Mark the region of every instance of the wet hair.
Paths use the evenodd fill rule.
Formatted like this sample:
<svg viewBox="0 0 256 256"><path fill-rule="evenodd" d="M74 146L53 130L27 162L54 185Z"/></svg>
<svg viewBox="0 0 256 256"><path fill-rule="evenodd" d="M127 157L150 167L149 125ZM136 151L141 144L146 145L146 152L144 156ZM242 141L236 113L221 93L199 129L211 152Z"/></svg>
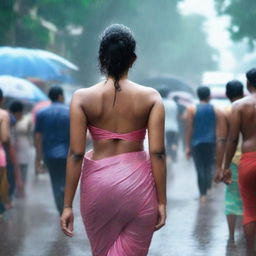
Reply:
<svg viewBox="0 0 256 256"><path fill-rule="evenodd" d="M256 68L254 68L250 69L246 74L246 77L250 84L251 85L255 88L256 88Z"/></svg>
<svg viewBox="0 0 256 256"><path fill-rule="evenodd" d="M135 50L136 46L136 42L132 33L129 28L121 24L113 24L105 29L100 38L99 57L98 55L100 69L101 73L107 76L113 77L114 81L115 92L121 90L119 83L118 83L122 76L126 73L133 63L136 57Z"/></svg>
<svg viewBox="0 0 256 256"><path fill-rule="evenodd" d="M200 86L199 88L198 86L197 92L198 98L201 100L208 100L210 97L210 89L206 86Z"/></svg>
<svg viewBox="0 0 256 256"><path fill-rule="evenodd" d="M231 80L233 81L229 81L226 85L226 96L230 99L228 100L232 100L236 98L243 97L244 94L243 85L240 81L236 80Z"/></svg>
<svg viewBox="0 0 256 256"><path fill-rule="evenodd" d="M22 102L20 101L13 101L10 106L9 109L12 113L18 113L23 112L24 106Z"/></svg>
<svg viewBox="0 0 256 256"><path fill-rule="evenodd" d="M52 87L49 91L48 95L51 101L54 102L58 101L59 100L59 96L62 96L63 94L63 90L62 88L58 86L53 86L55 87Z"/></svg>
<svg viewBox="0 0 256 256"><path fill-rule="evenodd" d="M3 92L1 88L0 90L0 100L4 99L3 98Z"/></svg>
<svg viewBox="0 0 256 256"><path fill-rule="evenodd" d="M167 98L169 93L169 90L165 87L160 87L162 88L158 88L160 89L158 90L162 98Z"/></svg>

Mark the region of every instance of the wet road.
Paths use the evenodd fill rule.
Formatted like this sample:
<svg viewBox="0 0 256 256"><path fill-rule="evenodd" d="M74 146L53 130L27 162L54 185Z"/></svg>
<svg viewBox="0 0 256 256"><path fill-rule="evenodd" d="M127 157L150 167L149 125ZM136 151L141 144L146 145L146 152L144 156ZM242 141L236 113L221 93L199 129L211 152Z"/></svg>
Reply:
<svg viewBox="0 0 256 256"><path fill-rule="evenodd" d="M241 256L245 255L241 225L236 234L236 245L228 244L228 233L225 220L223 200L224 186L220 185L213 188L208 201L202 206L198 201L198 194L195 174L193 163L185 160L178 164L174 164L168 171L168 220L166 226L161 230L155 233L153 239L150 250L149 256ZM75 236L72 238L68 238L63 235L59 227L59 217L55 208L48 175L46 174L35 177L32 168L30 168L30 178L27 185L27 195L26 199L16 199L14 208L8 211L0 221L0 256L89 256L90 254L88 241L86 237L79 212L78 193L75 199L74 207L75 217Z"/></svg>

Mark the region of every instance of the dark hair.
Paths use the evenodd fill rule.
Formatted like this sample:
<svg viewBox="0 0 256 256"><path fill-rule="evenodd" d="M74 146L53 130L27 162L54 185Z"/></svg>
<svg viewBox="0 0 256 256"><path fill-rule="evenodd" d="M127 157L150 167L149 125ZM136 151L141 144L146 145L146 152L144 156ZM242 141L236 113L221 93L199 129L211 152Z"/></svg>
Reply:
<svg viewBox="0 0 256 256"><path fill-rule="evenodd" d="M162 98L167 98L169 93L169 90L165 87L160 87L158 90Z"/></svg>
<svg viewBox="0 0 256 256"><path fill-rule="evenodd" d="M246 77L250 84L255 88L256 88L256 68L254 68L250 69L246 74Z"/></svg>
<svg viewBox="0 0 256 256"><path fill-rule="evenodd" d="M23 112L24 106L22 102L20 101L13 101L10 106L9 109L12 113L14 113Z"/></svg>
<svg viewBox="0 0 256 256"><path fill-rule="evenodd" d="M226 85L226 96L230 99L228 100L232 100L239 97L243 97L244 93L243 89L243 85L240 81L236 80L231 80L233 81L229 81Z"/></svg>
<svg viewBox="0 0 256 256"><path fill-rule="evenodd" d="M59 96L63 95L63 90L62 88L58 86L53 86L55 87L52 87L49 91L48 95L51 101L54 102L58 101L59 97Z"/></svg>
<svg viewBox="0 0 256 256"><path fill-rule="evenodd" d="M120 91L120 86L118 82L122 76L126 73L131 66L136 57L135 50L136 46L136 42L132 33L129 28L121 24L113 24L105 29L101 36L99 51L99 58L98 56L100 68L101 73L114 78L114 84L116 91Z"/></svg>
<svg viewBox="0 0 256 256"><path fill-rule="evenodd" d="M210 89L206 86L200 86L199 88L198 86L197 92L198 98L201 100L208 100L210 96Z"/></svg>
<svg viewBox="0 0 256 256"><path fill-rule="evenodd" d="M3 92L1 88L0 91L0 100L3 99Z"/></svg>

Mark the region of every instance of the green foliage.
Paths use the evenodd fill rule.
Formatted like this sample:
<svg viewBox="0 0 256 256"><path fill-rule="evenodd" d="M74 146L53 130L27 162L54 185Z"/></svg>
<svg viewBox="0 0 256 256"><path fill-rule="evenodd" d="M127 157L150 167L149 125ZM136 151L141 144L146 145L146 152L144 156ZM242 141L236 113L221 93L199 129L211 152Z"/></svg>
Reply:
<svg viewBox="0 0 256 256"><path fill-rule="evenodd" d="M139 81L149 76L166 74L168 75L175 74L195 83L200 82L200 77L203 71L216 68L216 64L211 57L216 53L207 43L205 34L202 29L203 22L203 18L199 16L181 16L177 9L177 1L157 0L141 0L138 5L138 1L134 0L127 1L123 0L116 1L107 0L98 7L92 2L85 24L85 31L75 46L71 47L75 58L83 71L83 77L89 84L95 81L97 67L96 65L98 45L98 36L106 26L112 23L122 23L130 27L134 32L137 42L137 52L138 58L131 73L132 77Z"/></svg>
<svg viewBox="0 0 256 256"><path fill-rule="evenodd" d="M239 41L243 39L247 39L250 46L253 47L255 44L256 36L256 32L255 28L256 24L256 1L254 0L215 0L217 9L220 15L229 15L231 18L231 24L229 29L231 36L234 41Z"/></svg>
<svg viewBox="0 0 256 256"><path fill-rule="evenodd" d="M51 22L56 25L59 29L64 29L62 28L66 26L72 24L78 25L82 24L85 18L84 16L87 9L91 1L92 0L38 0L37 5L38 15Z"/></svg>
<svg viewBox="0 0 256 256"><path fill-rule="evenodd" d="M31 16L29 15L23 16L25 17L20 18L20 23L21 25L16 26L16 42L17 40L19 46L29 47L34 48L45 48L47 45L49 41L49 31L45 28L43 27L39 21L39 20L31 18Z"/></svg>

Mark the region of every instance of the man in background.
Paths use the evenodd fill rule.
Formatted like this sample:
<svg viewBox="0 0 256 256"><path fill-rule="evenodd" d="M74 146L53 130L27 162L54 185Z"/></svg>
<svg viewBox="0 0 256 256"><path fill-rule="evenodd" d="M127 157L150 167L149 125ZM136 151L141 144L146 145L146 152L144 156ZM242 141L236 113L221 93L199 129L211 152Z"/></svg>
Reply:
<svg viewBox="0 0 256 256"><path fill-rule="evenodd" d="M193 106L187 109L187 118L186 141L186 155L188 159L192 155L197 173L197 177L199 190L200 194L200 200L203 204L206 200L207 193L211 186L215 162L216 141L218 146L222 136L221 132L222 132L221 126L217 123L222 123L225 118L224 114L210 103L210 90L207 86L202 86L197 89L197 94L200 102L195 106Z"/></svg>
<svg viewBox="0 0 256 256"><path fill-rule="evenodd" d="M182 104L180 102L180 97L178 96L174 96L173 100L174 100L177 106L177 113L178 129L178 133L180 141L182 145L183 151L185 151L185 135L186 119L185 115L186 111L186 107Z"/></svg>
<svg viewBox="0 0 256 256"><path fill-rule="evenodd" d="M234 242L235 238L235 229L237 217L243 215L243 211L242 202L239 190L238 181L238 166L241 156L241 144L237 149L231 163L230 168L232 172L232 184L226 185L225 200L225 213L227 220L229 231L229 242ZM229 100L232 103L244 97L243 85L240 81L234 80L230 81L226 84L226 95ZM217 160L216 169L215 182L220 182L223 176L223 159L225 158L225 154L224 150L225 146L224 144L222 148L217 149ZM226 116L226 120L225 127L221 129L226 130L226 135L223 137L227 138L230 129L230 125L231 107L230 107L225 111ZM226 138L225 143L226 145Z"/></svg>
<svg viewBox="0 0 256 256"><path fill-rule="evenodd" d="M66 162L69 146L69 108L64 103L64 96L62 88L58 87L52 87L49 92L49 97L52 103L51 105L38 112L36 117L35 132L36 160L36 170L39 171L42 167L44 162L49 171L53 192L56 206L60 215L63 209L64 193L66 170Z"/></svg>
<svg viewBox="0 0 256 256"><path fill-rule="evenodd" d="M242 155L239 164L239 177L238 179L240 191L243 203L243 217L244 231L247 244L247 256L256 256L255 244L256 236L256 129L255 131L256 123L256 68L253 68L246 73L247 83L247 88L250 93L250 95L233 103L230 118L230 127L227 145L223 176L223 181L228 184L232 183L230 165L236 151L240 132L242 135Z"/></svg>
<svg viewBox="0 0 256 256"><path fill-rule="evenodd" d="M168 96L169 92L167 88L164 87L159 89L159 92L162 98L163 103L165 108L165 125L166 145L167 157L171 159L175 163L177 159L178 139L178 132L177 111L177 106L175 102L171 99L168 98Z"/></svg>

